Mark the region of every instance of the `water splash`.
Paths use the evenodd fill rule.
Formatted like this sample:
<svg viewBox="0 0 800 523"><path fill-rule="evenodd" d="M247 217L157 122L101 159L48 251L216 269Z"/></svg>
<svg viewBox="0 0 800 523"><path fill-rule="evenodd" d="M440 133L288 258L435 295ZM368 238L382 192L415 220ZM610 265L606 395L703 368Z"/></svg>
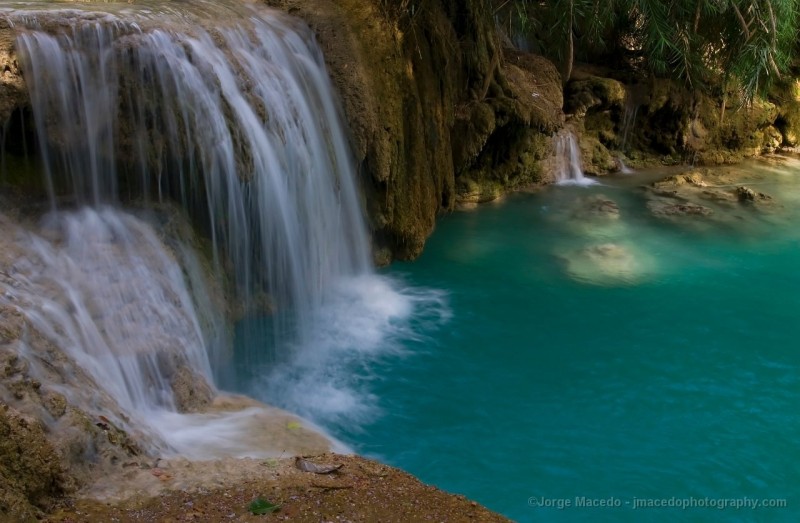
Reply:
<svg viewBox="0 0 800 523"><path fill-rule="evenodd" d="M593 185L597 183L596 181L585 177L583 173L582 166L581 155L576 136L571 130L564 129L555 136L556 169L555 176L557 185L575 185L584 186Z"/></svg>
<svg viewBox="0 0 800 523"><path fill-rule="evenodd" d="M350 432L380 416L378 398L369 392L371 382L379 378L373 369L388 357L397 358L409 355L406 346L418 338L421 332L434 332L451 317L446 295L438 290L405 287L397 280L371 275L363 275L339 281L331 300L315 311L316 321L308 333L308 341L276 355L273 363L262 376L252 376L252 382L288 409L329 426L346 427ZM431 318L427 326L416 325L420 318Z"/></svg>

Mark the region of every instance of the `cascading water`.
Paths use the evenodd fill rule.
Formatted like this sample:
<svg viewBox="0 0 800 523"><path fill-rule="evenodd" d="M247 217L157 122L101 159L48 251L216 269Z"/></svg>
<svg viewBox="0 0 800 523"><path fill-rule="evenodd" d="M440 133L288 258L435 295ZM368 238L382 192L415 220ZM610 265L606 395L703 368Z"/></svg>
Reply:
<svg viewBox="0 0 800 523"><path fill-rule="evenodd" d="M581 165L581 154L575 134L568 129L564 129L555 136L556 170L555 172L556 184L561 185L592 185L596 183L594 180L585 177Z"/></svg>
<svg viewBox="0 0 800 523"><path fill-rule="evenodd" d="M78 203L97 204L116 201L122 192L148 198L170 196L207 221L214 240L232 262L238 290L245 294L262 283L277 303L290 304L298 315L321 303L325 289L336 276L362 274L369 269L368 247L344 132L322 58L310 31L273 12L269 17L240 20L248 24L207 31L197 24L188 33L165 27L146 29L152 20L88 19L76 17L68 31L53 35L40 30L21 33L17 42L29 88L49 185L57 192L69 191Z"/></svg>
<svg viewBox="0 0 800 523"><path fill-rule="evenodd" d="M358 410L370 396L354 392L347 365L364 363L390 344L387 338L401 330L417 299L395 290L392 282L373 274L345 131L320 52L308 28L281 14L196 1L177 12L168 6L117 15L72 11L15 13L10 20L20 30L16 44L30 96L52 208L51 223L61 223L62 234L50 245L31 239L47 269L38 273L35 285L55 285L50 267L65 267L57 276L62 303L55 308L44 302L21 308L60 344L75 349L70 353L132 417L175 410L163 361L171 353L196 374L212 380L208 354L218 350L205 339L174 260L145 223L113 208L120 200L177 201L211 235L216 269L231 276L237 299L253 310L266 294L274 313L255 330L272 333L260 342L251 334L241 360L259 376L245 386L230 378L223 383L317 418ZM164 441L182 450L174 435L161 430ZM87 206L96 210L64 211L69 205ZM228 376L224 369L213 369L218 379ZM223 10L226 16L208 17Z"/></svg>
<svg viewBox="0 0 800 523"><path fill-rule="evenodd" d="M626 94L624 109L621 125L622 126L621 133L622 137L621 150L627 151L629 147L629 142L630 134L636 122L638 114L639 106L634 99L632 95Z"/></svg>
<svg viewBox="0 0 800 523"><path fill-rule="evenodd" d="M149 224L128 214L108 208L86 210L52 213L46 217L40 234L4 227L5 231L17 235L13 270L0 284L0 305L13 306L22 310L35 328L75 362L101 388L63 386L60 390L73 405L97 405L103 402L103 395L108 394L134 423L119 423L138 430L151 428L149 435L157 449L168 437L167 433L144 420L185 406L175 391L181 379L192 381L211 380L211 371L203 332L181 268ZM41 367L39 358L27 357L34 367ZM112 416L111 412L91 410L99 415ZM45 374L41 368L34 374Z"/></svg>

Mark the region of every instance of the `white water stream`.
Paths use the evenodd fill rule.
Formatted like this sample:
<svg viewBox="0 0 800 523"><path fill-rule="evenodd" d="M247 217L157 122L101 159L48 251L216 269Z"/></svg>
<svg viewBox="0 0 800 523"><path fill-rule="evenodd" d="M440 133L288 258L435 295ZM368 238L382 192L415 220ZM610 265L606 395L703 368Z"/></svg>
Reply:
<svg viewBox="0 0 800 523"><path fill-rule="evenodd" d="M558 133L555 137L556 167L555 176L557 185L578 185L585 186L597 184L595 180L585 177L583 173L581 155L577 139L573 132L566 129Z"/></svg>

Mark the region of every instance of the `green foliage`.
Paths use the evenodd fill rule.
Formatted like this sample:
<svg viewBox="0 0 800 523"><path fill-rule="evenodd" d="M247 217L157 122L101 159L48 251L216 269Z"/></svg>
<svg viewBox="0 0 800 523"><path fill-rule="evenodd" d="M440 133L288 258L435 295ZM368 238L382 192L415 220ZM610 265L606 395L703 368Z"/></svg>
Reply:
<svg viewBox="0 0 800 523"><path fill-rule="evenodd" d="M517 27L526 27L541 44L541 51L560 63L571 63L576 58L618 57L626 59L628 67L644 69L658 76L682 80L689 87L703 89L729 85L738 87L746 100L769 89L770 84L787 72L798 45L797 35L800 22L800 0L555 0L551 1L513 0L506 2L495 0L498 17L504 20L511 18L524 19Z"/></svg>
<svg viewBox="0 0 800 523"><path fill-rule="evenodd" d="M274 512L280 509L280 505L273 504L266 500L262 498L256 498L248 505L248 509L252 514L257 515L263 515Z"/></svg>

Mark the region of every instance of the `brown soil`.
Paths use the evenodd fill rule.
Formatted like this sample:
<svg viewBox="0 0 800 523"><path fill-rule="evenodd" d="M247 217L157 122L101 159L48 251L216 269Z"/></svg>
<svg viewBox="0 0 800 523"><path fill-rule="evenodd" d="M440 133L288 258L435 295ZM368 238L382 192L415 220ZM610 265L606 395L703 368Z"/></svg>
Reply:
<svg viewBox="0 0 800 523"><path fill-rule="evenodd" d="M138 496L121 501L74 500L66 507L48 517L45 521L66 523L112 521L124 522L235 521L320 521L385 522L447 521L504 522L508 520L461 496L452 495L422 483L407 473L361 457L326 454L311 460L317 464L342 464L340 471L325 475L301 471L295 466L294 459L270 460L227 460L212 462L159 463L157 468L131 472L132 486L143 478L160 491L156 495ZM257 497L281 506L276 512L263 515L251 514L248 507ZM186 478L195 483L190 487L181 483ZM224 486L212 486L227 477ZM115 478L107 478L106 482L114 482Z"/></svg>

